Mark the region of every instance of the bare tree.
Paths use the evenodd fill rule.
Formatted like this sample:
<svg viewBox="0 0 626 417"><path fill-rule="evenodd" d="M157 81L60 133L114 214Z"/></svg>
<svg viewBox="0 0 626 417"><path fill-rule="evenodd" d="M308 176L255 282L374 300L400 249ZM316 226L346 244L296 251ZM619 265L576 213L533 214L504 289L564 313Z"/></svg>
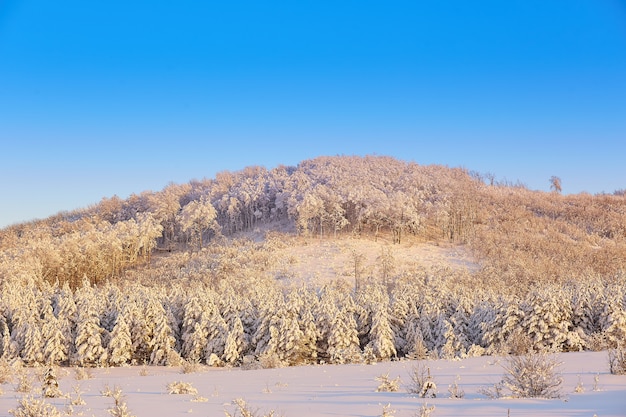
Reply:
<svg viewBox="0 0 626 417"><path fill-rule="evenodd" d="M550 184L550 189L553 191L557 193L561 193L562 189L562 185L561 178L555 175L551 176L549 180Z"/></svg>

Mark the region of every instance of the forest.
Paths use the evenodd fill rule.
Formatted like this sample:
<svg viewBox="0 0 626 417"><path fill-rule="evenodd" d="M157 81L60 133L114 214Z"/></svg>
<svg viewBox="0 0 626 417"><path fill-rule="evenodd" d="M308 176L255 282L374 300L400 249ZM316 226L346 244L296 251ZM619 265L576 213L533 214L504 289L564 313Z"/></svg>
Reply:
<svg viewBox="0 0 626 417"><path fill-rule="evenodd" d="M295 166L253 167L183 184L170 184L160 191L145 191L123 199L113 196L91 206L0 230L0 359L34 365L120 366L127 364L175 365L187 362L217 366L272 367L312 363L368 363L400 358L460 358L490 354L614 349L626 340L626 193L562 195L558 189L548 192L528 190L524 185L498 182L493 175L436 165L424 166L383 156L337 156L309 159ZM295 260L281 255L287 248L334 240L375 241L382 247L374 268L360 269L361 254L355 251L347 268L354 273L321 284L285 274L285 264ZM439 268L397 268L393 256L394 248L428 243L458 246L469 250L479 266L474 270Z"/></svg>

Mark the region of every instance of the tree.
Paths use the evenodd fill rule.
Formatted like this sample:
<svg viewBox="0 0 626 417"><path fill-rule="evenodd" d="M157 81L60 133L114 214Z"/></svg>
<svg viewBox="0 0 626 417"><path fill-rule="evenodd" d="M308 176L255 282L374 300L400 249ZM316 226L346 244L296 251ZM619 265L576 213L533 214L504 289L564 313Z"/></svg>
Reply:
<svg viewBox="0 0 626 417"><path fill-rule="evenodd" d="M181 225L183 232L189 232L197 243L198 249L202 249L203 245L203 235L207 230L212 229L216 235L219 231L219 226L216 221L217 213L209 198L203 197L199 200L195 200L190 202L184 206L179 216Z"/></svg>
<svg viewBox="0 0 626 417"><path fill-rule="evenodd" d="M551 176L549 180L550 184L550 188L553 192L557 193L561 193L562 189L562 185L560 177L556 176Z"/></svg>

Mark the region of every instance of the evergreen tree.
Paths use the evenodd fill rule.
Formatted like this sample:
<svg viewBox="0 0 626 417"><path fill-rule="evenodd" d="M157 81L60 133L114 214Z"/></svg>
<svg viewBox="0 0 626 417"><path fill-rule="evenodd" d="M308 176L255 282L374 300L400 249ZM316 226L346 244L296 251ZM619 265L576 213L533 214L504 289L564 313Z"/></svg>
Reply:
<svg viewBox="0 0 626 417"><path fill-rule="evenodd" d="M68 345L64 335L57 319L53 313L52 306L48 305L44 313L42 331L42 336L44 345L43 350L43 359L46 364L50 365L62 363L68 360Z"/></svg>
<svg viewBox="0 0 626 417"><path fill-rule="evenodd" d="M394 345L394 336L393 331L389 322L389 317L386 305L382 304L375 312L372 318L372 323L369 336L370 341L367 346L368 346L372 349L373 353L378 360L387 360L397 355L397 352Z"/></svg>
<svg viewBox="0 0 626 417"><path fill-rule="evenodd" d="M105 363L107 359L107 352L102 343L102 335L104 331L100 326L99 318L96 312L90 305L90 303L86 302L81 304L78 310L77 332L75 342L75 361L82 366L96 366Z"/></svg>
<svg viewBox="0 0 626 417"><path fill-rule="evenodd" d="M130 329L128 325L128 307L127 305L117 316L116 322L110 334L110 339L108 347L109 351L109 364L113 366L120 366L129 363L132 358L133 349Z"/></svg>
<svg viewBox="0 0 626 417"><path fill-rule="evenodd" d="M61 396L62 394L60 390L57 378L53 367L48 367L43 379L42 392L43 397L50 398L56 398Z"/></svg>

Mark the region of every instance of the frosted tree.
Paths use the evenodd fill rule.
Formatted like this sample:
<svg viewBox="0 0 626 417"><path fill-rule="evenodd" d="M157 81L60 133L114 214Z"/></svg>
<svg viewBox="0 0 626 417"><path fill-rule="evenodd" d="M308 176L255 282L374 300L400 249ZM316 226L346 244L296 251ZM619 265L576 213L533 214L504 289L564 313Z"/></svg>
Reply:
<svg viewBox="0 0 626 417"><path fill-rule="evenodd" d="M368 346L372 349L373 353L378 360L387 360L398 354L394 345L394 334L389 321L388 308L386 304L381 304L374 313L372 317L372 323L369 335L369 340Z"/></svg>
<svg viewBox="0 0 626 417"><path fill-rule="evenodd" d="M584 334L585 338L589 339L592 335L600 333L602 327L601 320L606 304L606 295L604 294L603 287L600 283L580 283L580 284L570 287L572 312L572 325Z"/></svg>
<svg viewBox="0 0 626 417"><path fill-rule="evenodd" d="M104 363L107 359L107 352L102 343L102 336L104 331L100 326L99 318L95 310L91 307L91 303L86 302L81 304L78 310L78 317L75 344L75 356L74 361L83 366L96 366Z"/></svg>
<svg viewBox="0 0 626 417"><path fill-rule="evenodd" d="M21 357L24 362L29 365L42 364L44 360L42 349L43 345L43 339L41 333L39 321L35 317L31 316L24 322L21 322L18 328L18 333L23 341L23 347L21 351Z"/></svg>
<svg viewBox="0 0 626 417"><path fill-rule="evenodd" d="M150 316L153 320L154 326L152 337L150 343L150 358L149 363L152 365L177 365L180 361L180 356L175 349L176 344L176 340L171 329L167 314L161 304L151 299L149 306Z"/></svg>
<svg viewBox="0 0 626 417"><path fill-rule="evenodd" d="M344 310L337 309L331 318L330 323L330 328L328 334L328 349L327 353L331 363L347 363L359 361L361 355L356 321L352 315Z"/></svg>
<svg viewBox="0 0 626 417"><path fill-rule="evenodd" d="M62 394L59 388L58 380L53 367L48 367L43 379L42 390L43 397L50 398L56 398L61 396Z"/></svg>
<svg viewBox="0 0 626 417"><path fill-rule="evenodd" d="M571 333L571 309L564 296L558 289L553 288L549 288L540 292L533 292L530 296L526 304L524 320L522 320L521 325L525 332L530 338L534 349L538 351L582 350L583 340L576 340L576 335Z"/></svg>
<svg viewBox="0 0 626 417"><path fill-rule="evenodd" d="M300 344L300 351L303 362L316 361L317 355L317 342L319 335L319 333L312 313L308 306L302 306L299 315L299 319L300 329L302 333L302 338Z"/></svg>
<svg viewBox="0 0 626 417"><path fill-rule="evenodd" d="M280 318L276 326L271 328L271 332L272 342L276 340L275 344L279 358L284 362L294 365L303 363L307 360L306 342L298 320L298 313L290 306L286 306L281 312Z"/></svg>
<svg viewBox="0 0 626 417"><path fill-rule="evenodd" d="M239 317L235 317L230 320L231 323L224 347L224 352L222 358L224 362L231 364L237 363L241 358L243 354L246 350L248 345L247 339L241 319Z"/></svg>
<svg viewBox="0 0 626 417"><path fill-rule="evenodd" d="M485 346L489 354L507 353L522 354L527 353L528 346L520 345L519 340L527 337L523 333L523 329L521 323L525 316L525 313L516 300L500 300L494 308L494 316L492 321L485 322L483 328L483 346Z"/></svg>
<svg viewBox="0 0 626 417"><path fill-rule="evenodd" d="M204 356L208 360L212 354L219 358L224 356L225 346L229 332L228 325L215 306L209 311L209 315L207 329L207 339Z"/></svg>
<svg viewBox="0 0 626 417"><path fill-rule="evenodd" d="M406 325L411 307L410 305L408 291L396 287L391 297L391 309L389 318L389 322L394 336L394 345L397 351L397 355L404 356L407 352L407 342Z"/></svg>
<svg viewBox="0 0 626 417"><path fill-rule="evenodd" d="M182 357L190 361L199 363L204 356L204 351L207 343L208 329L208 312L206 308L197 296L192 296L184 307L184 314L181 332L182 345L181 350Z"/></svg>
<svg viewBox="0 0 626 417"><path fill-rule="evenodd" d="M42 329L43 347L43 354L44 362L49 365L62 363L69 359L68 345L58 320L53 313L52 307L48 304L44 312Z"/></svg>
<svg viewBox="0 0 626 417"><path fill-rule="evenodd" d="M626 311L619 298L614 295L606 302L604 310L601 317L601 325L602 331L609 348L623 347L626 343Z"/></svg>
<svg viewBox="0 0 626 417"><path fill-rule="evenodd" d="M130 329L128 323L129 318L128 307L125 307L117 316L116 322L110 334L108 347L109 351L109 364L113 366L120 366L130 362L132 358L133 349Z"/></svg>
<svg viewBox="0 0 626 417"><path fill-rule="evenodd" d="M211 203L210 199L206 197L202 197L201 199L192 201L183 207L179 217L179 221L184 232L190 233L197 244L200 250L203 246L203 236L210 228L215 234L219 233L219 226L216 220L217 216L217 212Z"/></svg>
<svg viewBox="0 0 626 417"><path fill-rule="evenodd" d="M69 287L67 281L55 294L53 298L53 310L58 322L58 326L62 333L66 344L66 350L68 358L72 358L75 353L75 347L74 342L76 335L77 307L74 299L74 295Z"/></svg>
<svg viewBox="0 0 626 417"><path fill-rule="evenodd" d="M11 350L11 340L10 333L5 317L2 315L0 315L0 358L9 359L12 355Z"/></svg>

